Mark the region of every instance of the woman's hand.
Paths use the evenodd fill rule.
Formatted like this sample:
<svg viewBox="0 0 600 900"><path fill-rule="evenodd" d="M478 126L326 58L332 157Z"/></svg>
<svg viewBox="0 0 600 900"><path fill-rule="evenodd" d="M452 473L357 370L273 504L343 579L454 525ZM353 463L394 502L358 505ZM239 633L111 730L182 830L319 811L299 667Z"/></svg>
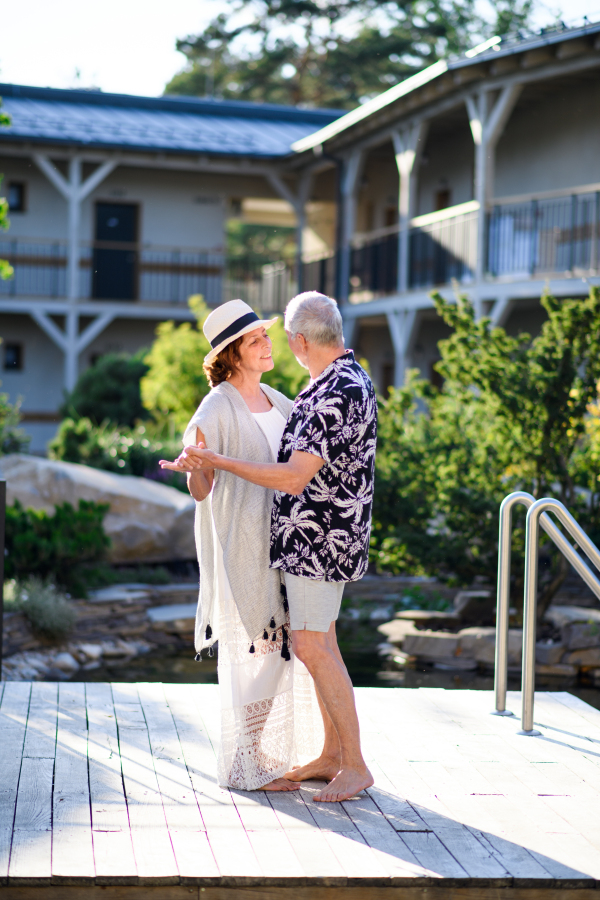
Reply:
<svg viewBox="0 0 600 900"><path fill-rule="evenodd" d="M178 472L193 472L197 470L210 470L214 469L216 459L218 455L212 451L207 449L204 442L200 441L197 445L191 445L186 447L175 461L160 460L159 464L162 469L169 469Z"/></svg>

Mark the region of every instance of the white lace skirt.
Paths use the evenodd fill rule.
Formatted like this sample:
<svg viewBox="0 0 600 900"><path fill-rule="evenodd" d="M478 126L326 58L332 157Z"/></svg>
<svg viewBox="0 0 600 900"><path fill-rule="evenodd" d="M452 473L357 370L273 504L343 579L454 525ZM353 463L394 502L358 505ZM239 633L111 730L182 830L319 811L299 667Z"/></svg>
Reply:
<svg viewBox="0 0 600 900"><path fill-rule="evenodd" d="M305 762L319 754L323 745L323 726L312 678L303 664L293 655L293 646L289 645L291 660L286 662L281 655L283 639L281 628L276 631L275 642L270 631L267 639L254 640L255 653L248 652L250 645L227 582L220 586L218 610L218 671L221 705L221 741L218 756L218 779L220 784L243 790L256 790L284 774L295 764ZM291 634L288 626L288 641Z"/></svg>

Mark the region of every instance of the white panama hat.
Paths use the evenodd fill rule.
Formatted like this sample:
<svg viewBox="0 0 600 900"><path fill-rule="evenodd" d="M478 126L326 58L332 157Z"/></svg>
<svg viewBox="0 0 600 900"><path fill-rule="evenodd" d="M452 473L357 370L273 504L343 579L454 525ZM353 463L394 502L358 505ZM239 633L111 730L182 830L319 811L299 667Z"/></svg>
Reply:
<svg viewBox="0 0 600 900"><path fill-rule="evenodd" d="M205 363L211 363L220 352L230 343L239 337L261 326L269 329L277 320L278 316L268 320L261 320L250 306L240 299L236 299L225 303L213 310L204 322L203 331L212 348L205 358Z"/></svg>

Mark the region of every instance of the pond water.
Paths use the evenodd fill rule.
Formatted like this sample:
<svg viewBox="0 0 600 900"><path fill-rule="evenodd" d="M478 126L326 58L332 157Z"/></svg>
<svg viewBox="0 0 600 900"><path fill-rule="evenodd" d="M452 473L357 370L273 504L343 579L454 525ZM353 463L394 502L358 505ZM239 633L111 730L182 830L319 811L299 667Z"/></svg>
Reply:
<svg viewBox="0 0 600 900"><path fill-rule="evenodd" d="M340 620L338 630L340 648L355 687L400 687L413 688L426 687L450 689L493 690L493 676L492 672L446 670L427 665L397 669L377 652L383 638L372 621L350 622ZM128 682L217 683L217 657L207 658L205 653L201 663L195 663L192 651L175 653L162 651L134 658L125 664L105 666L76 675L74 680ZM600 710L600 689L580 682L576 678L536 677L536 689L548 691L568 691ZM520 690L520 674L509 674L508 690Z"/></svg>

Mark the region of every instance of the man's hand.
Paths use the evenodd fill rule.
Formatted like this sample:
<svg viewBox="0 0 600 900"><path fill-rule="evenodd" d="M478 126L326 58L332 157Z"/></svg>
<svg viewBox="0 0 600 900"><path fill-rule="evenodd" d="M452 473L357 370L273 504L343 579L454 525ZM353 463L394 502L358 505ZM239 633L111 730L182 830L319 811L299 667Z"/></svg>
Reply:
<svg viewBox="0 0 600 900"><path fill-rule="evenodd" d="M215 468L215 462L220 456L207 448L201 440L197 445L191 445L186 447L175 461L160 460L159 464L162 469L168 469L179 472L192 472L196 470L211 470Z"/></svg>

